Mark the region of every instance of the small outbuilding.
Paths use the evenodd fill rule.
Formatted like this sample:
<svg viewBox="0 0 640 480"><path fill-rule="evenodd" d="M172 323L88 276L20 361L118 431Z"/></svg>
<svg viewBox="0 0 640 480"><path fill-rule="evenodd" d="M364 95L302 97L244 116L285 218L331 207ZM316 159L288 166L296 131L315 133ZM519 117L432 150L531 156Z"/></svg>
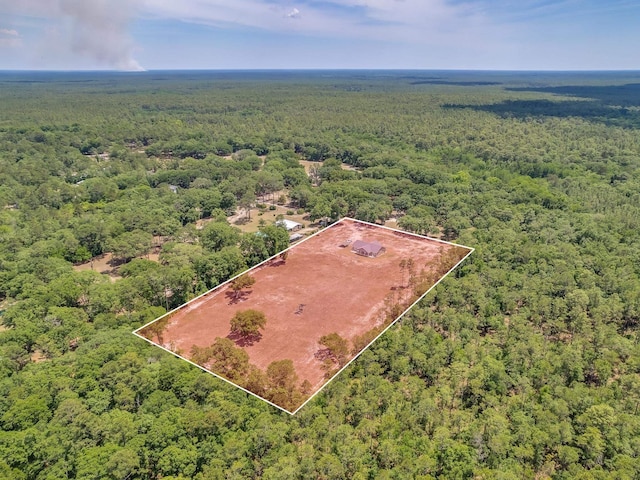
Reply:
<svg viewBox="0 0 640 480"><path fill-rule="evenodd" d="M275 222L276 226L280 226L284 227L287 231L295 231L300 230L303 226L303 225L297 222L291 220L285 219Z"/></svg>
<svg viewBox="0 0 640 480"><path fill-rule="evenodd" d="M369 242L361 240L356 240L352 246L352 252L357 254L363 256L374 258L380 255L386 251L385 247L380 244L376 242Z"/></svg>
<svg viewBox="0 0 640 480"><path fill-rule="evenodd" d="M295 234L290 235L289 240L291 243L299 240L305 237L303 235L299 233L295 233Z"/></svg>

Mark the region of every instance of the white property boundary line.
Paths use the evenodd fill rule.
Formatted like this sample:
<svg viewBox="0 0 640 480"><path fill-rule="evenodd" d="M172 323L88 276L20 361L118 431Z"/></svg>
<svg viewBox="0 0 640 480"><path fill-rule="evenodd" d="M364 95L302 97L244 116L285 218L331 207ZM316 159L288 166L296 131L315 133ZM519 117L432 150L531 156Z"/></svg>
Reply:
<svg viewBox="0 0 640 480"><path fill-rule="evenodd" d="M475 248L470 247L430 237L409 232L348 217L343 218L293 245L229 279L206 292L194 298L174 309L136 329L132 333L136 336L159 348L220 379L265 402L290 415L294 415L319 393L344 370L373 344L382 335L395 324L445 278L475 251ZM292 412L285 409L213 372L170 350L152 341L137 332L183 308L189 304L209 294L215 290L220 289L242 275L261 266L285 252L316 236L325 230L344 221L350 221L403 234L433 241L457 247L465 248L470 251L451 268L392 322L328 380L314 393L296 409Z"/></svg>

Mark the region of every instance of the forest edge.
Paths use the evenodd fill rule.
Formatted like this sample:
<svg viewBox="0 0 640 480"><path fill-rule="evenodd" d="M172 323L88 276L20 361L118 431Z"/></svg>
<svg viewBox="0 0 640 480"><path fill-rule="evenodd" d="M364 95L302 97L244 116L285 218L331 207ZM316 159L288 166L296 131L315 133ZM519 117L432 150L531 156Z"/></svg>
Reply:
<svg viewBox="0 0 640 480"><path fill-rule="evenodd" d="M344 217L335 222L255 265L241 272L224 282L153 320L135 329L132 333L136 336L161 349L216 377L286 413L294 415L298 412L365 351L390 328L394 325L418 303L445 278L472 254L476 250L474 248L423 235L396 229L390 227L348 217ZM425 292L420 295L392 321L387 324L375 337L362 348L301 404L292 411L286 409L201 365L196 363L182 355L151 340L138 332L150 325L164 318L168 317L192 303L211 294L214 290L221 289L230 284L238 278L268 263L283 254L320 234L328 228L344 221L349 221L394 232L413 237L425 239L452 246L467 249L468 252L431 285Z"/></svg>

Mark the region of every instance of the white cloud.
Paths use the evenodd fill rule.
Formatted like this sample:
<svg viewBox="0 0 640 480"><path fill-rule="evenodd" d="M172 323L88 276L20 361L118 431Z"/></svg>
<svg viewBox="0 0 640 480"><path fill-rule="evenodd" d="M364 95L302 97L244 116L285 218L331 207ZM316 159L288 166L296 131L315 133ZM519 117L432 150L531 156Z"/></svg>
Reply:
<svg viewBox="0 0 640 480"><path fill-rule="evenodd" d="M123 69L139 69L133 53L138 51L131 36L131 22L141 20L136 31L144 31L145 36L139 38L146 48L140 54L163 61L168 52L155 50L167 39L159 39L154 27L144 30L156 20L209 26L212 33L211 38L224 38L226 32L235 32L214 55L207 55L207 65L221 65L230 57L238 67L257 64L250 60L254 54L261 66L280 65L287 67L320 65L331 67L342 54L341 66L413 68L536 68L554 61L548 50L565 51L564 62L578 57L573 53L586 49L584 41L592 37L593 25L607 12L616 12L632 19L631 11L639 9L637 0L556 0L342 0L5 0L0 0L0 19L5 22L0 30L0 47L17 46L21 41L43 59L56 55L60 63L81 64L87 58L91 64ZM191 35L180 36L181 28L175 28L175 43L180 45L173 62L202 62L202 54L190 56L190 52L212 52L218 45L194 42ZM636 53L629 47L618 51L618 58L629 57L621 66L633 63ZM602 38L620 39L621 32L602 27ZM260 39L273 32L273 42L253 42L253 33L260 33ZM629 41L618 43L631 46L638 37L636 33L628 31ZM45 26L58 29L54 39L45 36ZM248 33L242 42L236 42L238 32ZM33 32L40 32L41 49ZM310 46L317 47L313 55L307 53Z"/></svg>
<svg viewBox="0 0 640 480"><path fill-rule="evenodd" d="M226 30L246 30L254 32L285 34L299 37L303 42L321 42L326 39L325 48L335 53L336 47L353 53L354 65L366 55L370 60L369 67L391 65L395 68L496 68L501 60L509 62L517 54L514 39L517 34L507 24L497 22L475 4L463 3L452 4L449 0L324 0L320 2L304 0L186 0L143 0L141 9L147 19L165 19L210 26L222 33ZM300 11L293 22L289 14ZM270 51L274 61L280 53ZM382 50L387 55L383 61ZM394 60L390 65L387 59ZM285 46L288 51L293 47ZM318 54L315 59L320 62Z"/></svg>
<svg viewBox="0 0 640 480"><path fill-rule="evenodd" d="M17 48L22 46L22 40L17 30L14 29L0 28L0 48Z"/></svg>
<svg viewBox="0 0 640 480"><path fill-rule="evenodd" d="M300 17L300 12L297 8L293 8L290 12L285 15L289 18L293 18L295 19Z"/></svg>
<svg viewBox="0 0 640 480"><path fill-rule="evenodd" d="M128 31L128 22L134 18L178 20L184 22L208 25L217 28L246 28L269 32L285 33L338 40L368 40L407 43L413 45L435 47L443 44L475 48L499 44L502 38L500 28L493 24L488 16L466 3L453 5L447 0L326 0L322 2L310 2L306 0L113 0L22 0L14 2L0 1L0 18L5 14L49 18L63 23L69 31L69 48L79 54L90 56L103 63L119 68L137 67L132 57L133 44Z"/></svg>
<svg viewBox="0 0 640 480"><path fill-rule="evenodd" d="M378 39L382 37L389 41L406 41L428 44L459 39L461 35L472 35L480 29L484 29L482 39L492 37L489 19L481 13L470 13L466 5L453 6L442 0L331 0L316 4L312 2L304 4L304 16L300 14L300 9L288 2L280 4L269 0L236 0L232 3L225 0L144 0L144 11L154 16L222 27L240 26L278 32L293 32L304 35L344 38ZM299 22L287 22L291 18L296 18Z"/></svg>

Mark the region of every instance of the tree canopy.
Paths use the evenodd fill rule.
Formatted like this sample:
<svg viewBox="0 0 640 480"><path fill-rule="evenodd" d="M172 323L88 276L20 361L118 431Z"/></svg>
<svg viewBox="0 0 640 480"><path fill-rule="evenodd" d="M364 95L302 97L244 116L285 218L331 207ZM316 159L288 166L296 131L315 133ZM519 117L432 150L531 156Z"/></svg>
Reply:
<svg viewBox="0 0 640 480"><path fill-rule="evenodd" d="M0 478L35 480L71 478L157 479L182 478L374 478L631 479L640 477L640 279L640 139L636 73L382 72L218 72L117 73L0 72ZM287 247L286 230L266 224L261 230L243 217L262 218L257 203L276 203L283 194L287 209L299 212L315 225L347 215L476 248L472 255L293 417L132 335L132 331ZM312 388L285 359L259 369L232 339L222 338L179 355L216 366L223 376L293 409ZM428 268L404 265L402 286L420 293L433 286ZM349 343L357 353L386 327L383 318L377 327ZM173 341L160 324L150 335L170 351ZM343 344L335 338L327 343L340 352Z"/></svg>
<svg viewBox="0 0 640 480"><path fill-rule="evenodd" d="M252 309L246 309L248 310L238 311L230 321L231 333L236 334L242 337L260 336L260 330L264 328L267 322L266 316L262 312Z"/></svg>

